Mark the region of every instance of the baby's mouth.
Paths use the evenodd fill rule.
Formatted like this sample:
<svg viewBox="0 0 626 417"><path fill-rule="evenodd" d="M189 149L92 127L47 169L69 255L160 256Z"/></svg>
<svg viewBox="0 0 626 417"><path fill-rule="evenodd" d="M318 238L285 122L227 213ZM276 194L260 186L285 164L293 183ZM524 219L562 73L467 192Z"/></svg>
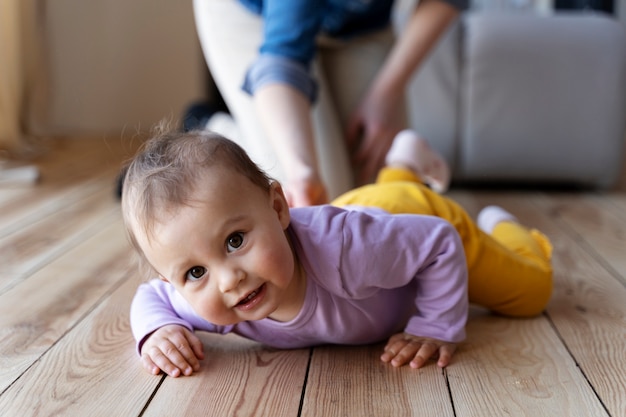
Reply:
<svg viewBox="0 0 626 417"><path fill-rule="evenodd" d="M250 293L235 306L246 310L253 308L260 300L264 294L266 286L265 283L258 288Z"/></svg>

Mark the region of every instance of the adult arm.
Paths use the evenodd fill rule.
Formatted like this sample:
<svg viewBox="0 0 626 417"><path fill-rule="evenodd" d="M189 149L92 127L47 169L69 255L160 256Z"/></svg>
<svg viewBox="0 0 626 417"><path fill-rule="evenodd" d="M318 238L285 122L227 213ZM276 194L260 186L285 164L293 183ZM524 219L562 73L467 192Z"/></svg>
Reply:
<svg viewBox="0 0 626 417"><path fill-rule="evenodd" d="M287 182L283 184L289 204L293 207L320 204L328 202L325 188L320 177L311 117L311 103L315 100L317 87L309 72L311 61L315 53L315 39L321 26L323 1L315 0L288 2L281 0L266 0L263 7L264 29L264 41L260 49L260 55L252 66L246 77L244 89L254 96L255 107L266 135L270 140L287 177Z"/></svg>
<svg viewBox="0 0 626 417"><path fill-rule="evenodd" d="M273 83L265 85L257 90L254 98L256 109L266 134L270 140L287 177L287 182L283 184L288 202L291 207L307 206L328 203L328 197L320 176L311 117L311 105L309 99L299 90L287 84Z"/></svg>
<svg viewBox="0 0 626 417"><path fill-rule="evenodd" d="M383 165L385 156L396 133L407 126L402 110L405 103L405 93L409 82L414 73L440 37L459 14L457 7L440 0L421 0L415 10L402 34L396 42L389 55L358 108L354 111L347 128L346 137L351 148L357 147L355 163L361 166L361 182L369 181Z"/></svg>

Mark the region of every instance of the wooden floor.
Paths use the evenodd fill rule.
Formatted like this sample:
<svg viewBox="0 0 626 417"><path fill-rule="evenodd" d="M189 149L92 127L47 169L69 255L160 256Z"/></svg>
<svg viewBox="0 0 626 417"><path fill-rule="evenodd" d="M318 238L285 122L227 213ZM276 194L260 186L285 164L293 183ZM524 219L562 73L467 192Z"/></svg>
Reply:
<svg viewBox="0 0 626 417"><path fill-rule="evenodd" d="M546 314L533 319L515 320L496 317L478 309L473 310L468 326L468 339L460 347L452 365L442 371L432 364L420 370L394 369L379 362L381 345L360 347L326 347L288 351L271 350L239 338L203 334L207 357L199 374L178 379L148 375L139 366L128 324L129 303L139 282L120 220L119 202L115 198L114 185L121 161L130 156L136 142L103 138L48 142L48 151L37 162L43 175L39 186L0 187L0 416L7 416L389 416L626 416L626 182L622 179L617 190L603 193L577 192L454 190L449 194L475 215L484 204L499 204L550 236L554 244L555 292Z"/></svg>

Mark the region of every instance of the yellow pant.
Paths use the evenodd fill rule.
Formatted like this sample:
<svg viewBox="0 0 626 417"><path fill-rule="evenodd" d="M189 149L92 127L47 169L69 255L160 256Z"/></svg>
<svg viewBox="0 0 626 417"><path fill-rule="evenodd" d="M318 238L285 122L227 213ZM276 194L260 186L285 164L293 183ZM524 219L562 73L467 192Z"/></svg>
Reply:
<svg viewBox="0 0 626 417"><path fill-rule="evenodd" d="M379 207L393 214L405 213L431 215L443 218L451 223L459 233L464 247L467 260L469 281L468 286L470 302L487 308L497 313L509 316L522 317L535 315L542 312L549 300L552 289L551 245L547 237L536 230L530 230L519 224L511 222L500 222L494 229L491 236L480 230L463 208L453 201L433 192L420 181L411 171L393 168L385 168L380 173L376 183L364 186L348 192L335 199L332 204L338 206L353 205Z"/></svg>

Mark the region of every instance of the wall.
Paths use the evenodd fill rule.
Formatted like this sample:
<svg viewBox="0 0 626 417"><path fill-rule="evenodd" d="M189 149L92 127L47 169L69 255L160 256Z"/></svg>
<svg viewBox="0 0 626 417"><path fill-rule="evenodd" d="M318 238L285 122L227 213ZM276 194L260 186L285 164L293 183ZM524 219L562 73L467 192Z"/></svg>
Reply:
<svg viewBox="0 0 626 417"><path fill-rule="evenodd" d="M36 131L49 134L113 133L146 129L163 118L181 119L186 106L206 95L208 74L196 36L191 0L56 0L43 3L45 16L44 39L47 51L48 71L48 88L47 95L48 107L46 116L37 122Z"/></svg>
<svg viewBox="0 0 626 417"><path fill-rule="evenodd" d="M0 4L0 61L1 65L0 76L0 150L13 148L17 146L21 132L19 121L19 114L18 109L22 104L20 99L22 94L21 88L23 84L23 68L20 53L22 46L22 41L19 31L19 4L17 0L7 1L2 0Z"/></svg>

